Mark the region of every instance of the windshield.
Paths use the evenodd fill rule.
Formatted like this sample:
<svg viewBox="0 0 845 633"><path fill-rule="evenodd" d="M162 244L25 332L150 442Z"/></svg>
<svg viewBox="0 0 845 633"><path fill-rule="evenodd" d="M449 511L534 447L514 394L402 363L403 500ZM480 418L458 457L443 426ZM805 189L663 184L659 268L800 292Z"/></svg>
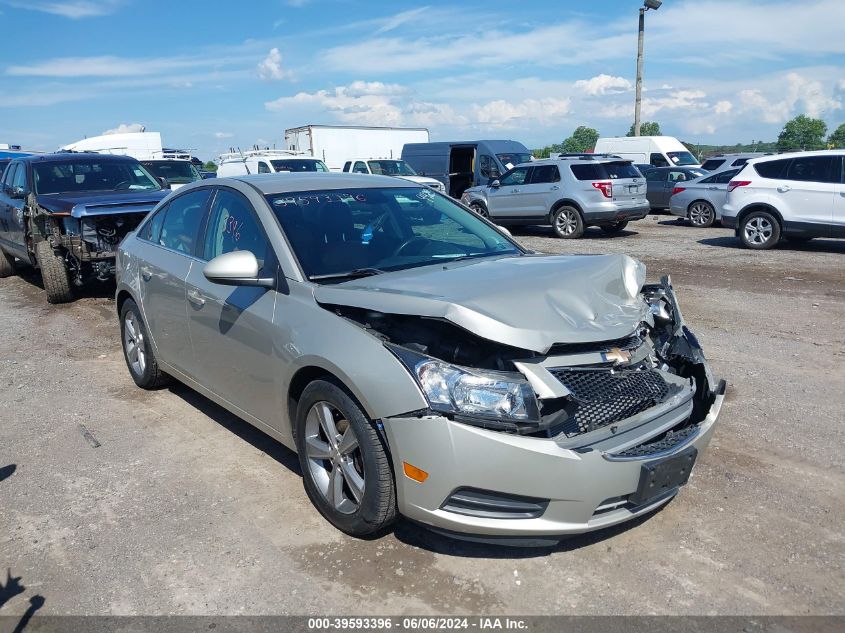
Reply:
<svg viewBox="0 0 845 633"><path fill-rule="evenodd" d="M201 179L200 174L192 163L186 160L172 160L168 161L145 161L141 164L155 176L167 179L168 183L175 184L187 184Z"/></svg>
<svg viewBox="0 0 845 633"><path fill-rule="evenodd" d="M414 176L418 174L406 163L402 160L367 160L371 174L395 176Z"/></svg>
<svg viewBox="0 0 845 633"><path fill-rule="evenodd" d="M267 199L286 234L294 252L309 279L336 282L351 277L442 263L456 259L523 254L518 246L472 212L426 187L403 187L313 191L267 195Z"/></svg>
<svg viewBox="0 0 845 633"><path fill-rule="evenodd" d="M126 160L70 160L33 164L35 194L50 194L70 192L108 191L152 191L162 189L154 177L137 162Z"/></svg>
<svg viewBox="0 0 845 633"><path fill-rule="evenodd" d="M667 152L666 154L675 166L698 165L699 163L691 153L687 151L682 151L678 152Z"/></svg>
<svg viewBox="0 0 845 633"><path fill-rule="evenodd" d="M511 169L515 166L520 164L529 162L531 159L531 153L502 153L496 155L502 164L507 170Z"/></svg>
<svg viewBox="0 0 845 633"><path fill-rule="evenodd" d="M270 161L276 172L329 172L328 168L321 160L307 159L281 159Z"/></svg>

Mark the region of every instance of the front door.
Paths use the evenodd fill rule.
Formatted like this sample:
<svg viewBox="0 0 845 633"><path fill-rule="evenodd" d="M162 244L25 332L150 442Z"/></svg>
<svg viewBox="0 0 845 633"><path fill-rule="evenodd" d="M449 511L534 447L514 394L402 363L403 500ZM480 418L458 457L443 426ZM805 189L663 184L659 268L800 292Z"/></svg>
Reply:
<svg viewBox="0 0 845 633"><path fill-rule="evenodd" d="M488 210L491 218L526 217L528 213L523 196L523 189L527 186L530 167L517 167L504 174L499 180L499 187L487 187L488 199Z"/></svg>
<svg viewBox="0 0 845 633"><path fill-rule="evenodd" d="M835 237L845 238L845 159L840 155L837 159L839 163L838 169L839 173L839 181L835 186L834 206L831 235ZM833 172L835 174L837 170L835 165Z"/></svg>
<svg viewBox="0 0 845 633"><path fill-rule="evenodd" d="M259 287L220 285L207 280L203 274L204 262L224 253L247 249L258 258L262 277L275 277L278 267L272 250L250 202L238 191L221 187L217 191L212 202L200 259L204 260L191 268L187 280L188 319L191 339L197 364L196 377L202 385L245 412L272 426L278 417L283 398L277 386L272 322L277 294L275 290Z"/></svg>
<svg viewBox="0 0 845 633"><path fill-rule="evenodd" d="M830 226L833 220L835 192L838 187L841 173L839 156L800 156L793 159L788 166L784 180L778 183L777 190L787 203L791 211L792 218L785 218L787 225L792 221L800 224L805 223L816 225L820 232L826 232L825 228Z"/></svg>

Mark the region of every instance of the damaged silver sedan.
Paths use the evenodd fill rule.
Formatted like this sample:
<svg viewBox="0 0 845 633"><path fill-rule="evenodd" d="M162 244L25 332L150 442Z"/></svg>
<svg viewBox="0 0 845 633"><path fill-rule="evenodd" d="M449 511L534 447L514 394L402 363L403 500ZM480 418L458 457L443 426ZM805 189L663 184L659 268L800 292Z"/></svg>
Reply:
<svg viewBox="0 0 845 633"><path fill-rule="evenodd" d="M152 389L175 377L298 452L307 496L327 520L350 535L363 536L381 531L401 515L449 535L514 544L539 544L624 522L665 504L687 482L697 458L709 442L724 398L725 383L713 379L696 337L686 328L669 279L646 285L644 265L626 256L549 256L525 251L504 231L438 192L387 177L323 174L224 178L188 185L164 201L121 244L118 260L117 306L127 367L138 386Z"/></svg>

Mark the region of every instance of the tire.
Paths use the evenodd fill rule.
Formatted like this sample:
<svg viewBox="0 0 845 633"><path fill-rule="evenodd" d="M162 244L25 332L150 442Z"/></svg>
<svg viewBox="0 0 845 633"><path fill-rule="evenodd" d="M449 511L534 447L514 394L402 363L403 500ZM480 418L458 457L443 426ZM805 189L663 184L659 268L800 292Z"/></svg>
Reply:
<svg viewBox="0 0 845 633"><path fill-rule="evenodd" d="M616 234L624 230L628 224L628 220L624 220L611 224L607 225L603 225L600 227L605 233L610 234Z"/></svg>
<svg viewBox="0 0 845 633"><path fill-rule="evenodd" d="M770 249L780 241L781 229L779 222L771 213L764 211L752 211L745 216L740 223L738 230L739 237L744 245L749 248L759 250Z"/></svg>
<svg viewBox="0 0 845 633"><path fill-rule="evenodd" d="M690 223L694 226L700 228L707 228L712 227L715 222L716 213L714 207L708 201L698 200L690 204L688 208L688 212L687 216Z"/></svg>
<svg viewBox="0 0 845 633"><path fill-rule="evenodd" d="M373 423L368 419L354 399L337 383L327 380L316 380L307 386L299 400L296 418L296 443L305 489L311 502L326 519L341 531L356 537L365 537L379 532L391 524L397 517L395 485L389 457Z"/></svg>
<svg viewBox="0 0 845 633"><path fill-rule="evenodd" d="M67 268L64 260L61 256L56 254L49 241L45 240L37 243L35 248L36 260L40 269L47 300L50 304L58 304L72 301L73 293L68 276Z"/></svg>
<svg viewBox="0 0 845 633"><path fill-rule="evenodd" d="M0 248L0 279L14 275L16 270L16 266L14 257L6 253Z"/></svg>
<svg viewBox="0 0 845 633"><path fill-rule="evenodd" d="M480 216L489 219L489 212L483 204L476 202L470 203L470 208L476 213Z"/></svg>
<svg viewBox="0 0 845 633"><path fill-rule="evenodd" d="M564 239L575 239L579 238L583 235L585 228L580 212L575 207L563 205L552 212L551 220L552 226L557 236Z"/></svg>
<svg viewBox="0 0 845 633"><path fill-rule="evenodd" d="M171 377L160 369L148 336L148 332L137 305L132 299L126 299L120 311L120 331L124 357L131 376L136 385L144 389L150 390L158 388L171 382Z"/></svg>

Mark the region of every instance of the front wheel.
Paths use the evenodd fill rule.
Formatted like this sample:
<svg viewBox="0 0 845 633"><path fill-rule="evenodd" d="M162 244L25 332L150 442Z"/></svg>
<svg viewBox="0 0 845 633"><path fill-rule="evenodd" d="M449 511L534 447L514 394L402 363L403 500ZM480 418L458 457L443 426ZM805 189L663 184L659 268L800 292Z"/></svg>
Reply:
<svg viewBox="0 0 845 633"><path fill-rule="evenodd" d="M37 243L35 248L36 260L40 269L43 283L48 303L56 304L69 302L74 298L68 275L67 268L64 258L56 253L49 241L45 240Z"/></svg>
<svg viewBox="0 0 845 633"><path fill-rule="evenodd" d="M305 488L310 500L322 515L337 528L350 535L362 537L377 533L392 523L397 516L395 486L389 458L382 440L372 423L351 396L335 382L327 380L316 380L306 387L298 404L296 420L296 443Z"/></svg>
<svg viewBox="0 0 845 633"><path fill-rule="evenodd" d="M624 220L607 225L603 225L600 227L605 233L610 234L615 234L620 232L625 229L628 224L628 220Z"/></svg>
<svg viewBox="0 0 845 633"><path fill-rule="evenodd" d="M696 201L689 206L688 213L688 219L693 226L701 228L708 228L714 225L715 219L715 209L711 204L705 201Z"/></svg>
<svg viewBox="0 0 845 633"><path fill-rule="evenodd" d="M480 216L485 218L489 218L489 213L485 206L478 202L474 202L470 204L470 208L476 213Z"/></svg>
<svg viewBox="0 0 845 633"><path fill-rule="evenodd" d="M16 269L14 257L6 253L0 248L0 278L3 278L11 276L15 273Z"/></svg>
<svg viewBox="0 0 845 633"><path fill-rule="evenodd" d="M565 239L574 239L579 238L583 235L585 227L579 211L573 207L569 206L561 206L552 213L552 226L558 237Z"/></svg>
<svg viewBox="0 0 845 633"><path fill-rule="evenodd" d="M771 213L764 211L753 211L744 217L739 226L739 236L744 245L749 248L760 250L771 248L777 244L780 238L781 231L779 222Z"/></svg>

